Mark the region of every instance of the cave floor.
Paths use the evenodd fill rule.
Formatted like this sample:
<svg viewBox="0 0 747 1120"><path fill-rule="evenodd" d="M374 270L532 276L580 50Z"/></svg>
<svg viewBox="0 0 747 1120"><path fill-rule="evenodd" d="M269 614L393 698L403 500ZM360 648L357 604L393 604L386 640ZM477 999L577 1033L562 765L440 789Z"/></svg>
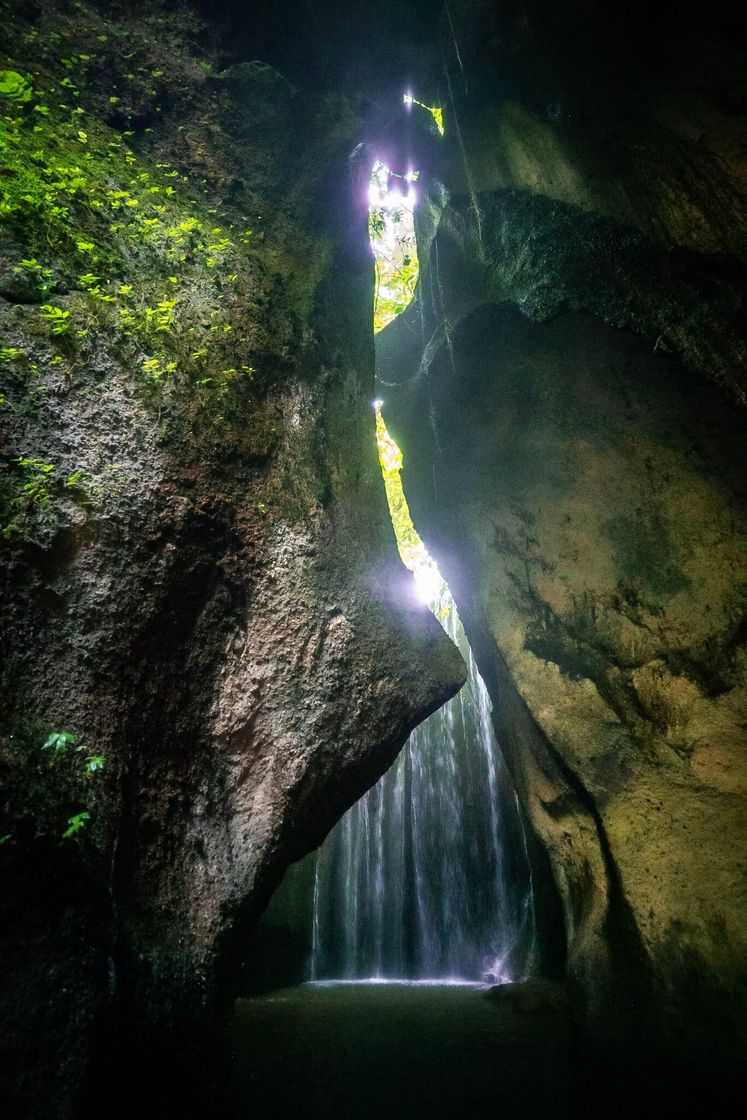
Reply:
<svg viewBox="0 0 747 1120"><path fill-rule="evenodd" d="M559 1120L569 1115L570 1085L567 1026L561 992L538 984L511 985L489 994L482 988L462 986L408 986L382 984L302 986L237 1001L234 1020L235 1091L238 1117L370 1118L423 1120L441 1117L501 1117L505 1120L550 1117Z"/></svg>

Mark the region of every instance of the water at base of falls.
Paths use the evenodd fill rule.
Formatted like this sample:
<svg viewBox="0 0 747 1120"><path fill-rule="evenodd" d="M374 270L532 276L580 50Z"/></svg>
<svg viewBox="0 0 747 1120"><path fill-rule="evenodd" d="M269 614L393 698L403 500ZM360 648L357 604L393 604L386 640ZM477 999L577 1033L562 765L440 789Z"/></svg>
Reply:
<svg viewBox="0 0 747 1120"><path fill-rule="evenodd" d="M316 856L311 980L420 981L443 983L500 983L526 977L536 948L531 875L522 820L516 796L493 731L488 694L476 666L452 599L448 596L438 612L445 629L460 648L468 665L468 680L461 692L415 730L391 770L341 819Z"/></svg>
<svg viewBox="0 0 747 1120"><path fill-rule="evenodd" d="M436 978L406 979L382 977L381 976L350 979L322 979L305 981L304 986L318 988L348 986L427 987L482 988L486 985L481 981L470 981L459 978L448 977Z"/></svg>

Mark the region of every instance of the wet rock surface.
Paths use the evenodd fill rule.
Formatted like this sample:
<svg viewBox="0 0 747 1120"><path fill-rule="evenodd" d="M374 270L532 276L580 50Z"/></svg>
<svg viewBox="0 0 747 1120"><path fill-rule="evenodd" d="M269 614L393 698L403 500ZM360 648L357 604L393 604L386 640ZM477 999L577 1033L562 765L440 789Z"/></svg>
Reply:
<svg viewBox="0 0 747 1120"><path fill-rule="evenodd" d="M386 136L402 91L374 80L393 28L385 15L334 30L334 4L305 6L295 42L283 6L258 5L263 52L251 50L252 21L241 9L235 43L215 46L191 9L160 4L10 3L1 4L7 68L24 76L4 114L3 221L0 234L3 616L1 771L3 1097L19 1116L216 1113L226 1081L220 1050L245 936L288 862L312 848L347 806L388 766L410 729L460 685L464 671L396 560L373 441L371 311L373 282L362 194L350 190L349 154ZM420 213L421 299L380 341L385 419L405 452L405 483L418 528L447 576L495 704L496 726L530 822L540 890L563 903L575 1047L591 1056L586 1102L607 1102L647 1058L649 1079L727 1088L740 1073L745 1001L744 538L744 60L729 5L625 4L464 1L441 14L442 43L424 42L426 100L445 106L444 151L427 144L427 177L439 177ZM424 1L395 55L414 57L430 14ZM360 68L345 61L351 35L376 46ZM497 1049L473 1039L486 1069ZM397 159L416 140L397 130ZM435 1021L447 1038L451 1010Z"/></svg>
<svg viewBox="0 0 747 1120"><path fill-rule="evenodd" d="M32 14L11 5L8 26L12 65L32 77L46 117L22 102L16 136L38 119L55 120L51 160L80 169L65 175L69 211L47 237L21 203L8 215L2 249L7 275L32 279L3 285L4 369L3 552L3 993L5 1097L27 1116L80 1115L82 1093L96 1112L142 1107L149 1076L149 1106L199 1111L206 1083L220 1084L217 1043L243 938L290 861L315 847L346 808L387 768L412 728L463 683L462 660L414 594L414 583L397 558L375 450L371 321L373 279L364 215L347 188L347 156L357 140L358 120L343 99L301 97L271 68L254 64L219 73L194 45L203 33L190 15L153 10L134 23L102 9L44 3ZM85 108L82 116L56 120L56 89Z"/></svg>
<svg viewBox="0 0 747 1120"><path fill-rule="evenodd" d="M377 357L384 416L405 457L403 480L416 526L448 580L494 703L494 718L521 797L549 857L565 911L571 1008L588 1054L618 1055L621 1081L649 1064L672 1089L719 1083L719 1092L743 1076L743 1017L747 988L744 896L745 774L745 533L741 214L738 162L716 158L691 135L653 145L663 95L654 78L609 107L609 131L592 145L595 113L553 120L518 80L509 93L519 107L498 103L518 64L490 84L486 67L497 42L489 38L474 46L471 94L457 84L451 120L461 128L442 176L419 211L421 282L417 303L378 337ZM712 70L699 68L704 117L724 104ZM730 135L744 135L743 104L731 101ZM674 145L691 176L675 190ZM681 70L671 97L682 97L695 75ZM638 129L640 164L629 161L627 144ZM703 221L683 221L691 204ZM469 55L462 40L462 62L470 76Z"/></svg>

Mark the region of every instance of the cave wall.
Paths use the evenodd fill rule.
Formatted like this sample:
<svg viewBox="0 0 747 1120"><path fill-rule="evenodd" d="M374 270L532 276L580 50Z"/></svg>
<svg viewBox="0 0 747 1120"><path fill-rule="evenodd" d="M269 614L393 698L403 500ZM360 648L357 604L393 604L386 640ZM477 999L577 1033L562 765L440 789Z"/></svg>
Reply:
<svg viewBox="0 0 747 1120"><path fill-rule="evenodd" d="M417 220L421 277L417 301L377 339L377 370L386 423L405 453L403 481L417 528L448 580L494 703L494 718L524 805L549 858L564 907L573 1014L590 1069L650 1079L651 1093L726 1085L743 1076L747 951L743 882L747 779L745 773L744 165L745 101L735 59L744 57L743 39L729 38L730 20L684 11L670 22L627 11L623 40L611 5L573 5L565 25L557 4L466 4L443 34L449 73L444 151Z"/></svg>
<svg viewBox="0 0 747 1120"><path fill-rule="evenodd" d="M34 6L3 4L8 68L24 80L7 94L3 133L7 195L0 238L3 424L2 908L3 1096L21 1115L62 1117L122 1110L146 1107L203 1114L205 1087L224 1088L218 1031L233 993L244 938L289 862L317 845L346 808L387 768L412 728L458 688L466 674L460 657L414 594L412 579L398 560L376 456L373 413L372 272L364 203L351 191L347 163L362 126L345 95L299 91L264 62L224 68L192 10L166 5L113 6L43 2Z"/></svg>
<svg viewBox="0 0 747 1120"><path fill-rule="evenodd" d="M20 1114L74 1116L83 1094L97 1114L138 1098L145 1070L159 1070L153 1108L200 1112L209 1069L219 1091L214 1025L236 985L236 961L244 936L288 862L316 845L340 813L384 770L413 725L458 687L464 672L397 562L373 445L370 320L373 283L363 197L350 187L347 156L392 134L435 181L418 217L422 277L417 305L379 339L386 420L406 452L405 481L418 528L447 575L494 702L499 735L564 906L575 1023L594 1053L636 1051L732 1077L744 1002L743 517L745 55L733 6L525 0L418 3L394 52L398 6L359 5L340 22L334 1L297 6L298 28L282 6L201 5L208 27L183 5L1 1L7 66L26 83L5 88L0 259L3 592L2 797L4 1096ZM409 77L446 110L442 150L392 122ZM67 840L62 834L81 811L91 814ZM52 733L76 736L45 750ZM441 18L441 43L425 34Z"/></svg>

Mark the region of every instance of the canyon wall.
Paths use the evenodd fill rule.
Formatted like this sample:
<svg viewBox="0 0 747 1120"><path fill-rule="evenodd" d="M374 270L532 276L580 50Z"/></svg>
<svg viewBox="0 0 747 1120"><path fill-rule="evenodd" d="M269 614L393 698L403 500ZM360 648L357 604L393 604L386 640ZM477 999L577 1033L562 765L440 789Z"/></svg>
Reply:
<svg viewBox="0 0 747 1120"><path fill-rule="evenodd" d="M564 906L572 1000L580 1036L606 1067L614 1053L624 1079L631 1063L663 1084L671 1062L682 1086L741 1077L747 972L747 918L744 895L747 774L745 770L745 537L744 92L736 81L736 40L717 52L712 37L682 21L667 28L653 73L645 65L654 44L642 37L637 50L615 42L610 12L593 20L553 27L550 5L466 5L443 32L449 75L444 151L419 214L420 284L417 301L377 339L377 369L386 422L405 453L403 481L417 527L448 581L492 696L499 735L536 833L548 851ZM610 47L604 79L592 46Z"/></svg>
<svg viewBox="0 0 747 1120"><path fill-rule="evenodd" d="M388 767L411 729L456 690L466 676L461 658L415 595L413 580L398 560L376 456L373 413L372 272L365 201L351 189L347 159L361 132L358 117L343 95L300 93L268 64L226 65L210 49L210 34L188 10L150 5L124 15L100 5L11 5L3 18L8 55L3 80L4 198L0 238L3 614L2 829L3 1097L25 1116L80 1116L86 1083L92 1110L114 1114L147 1097L150 1108L200 1112L206 1085L223 1083L216 1031L235 990L235 970L247 932L289 862L315 847L346 808Z"/></svg>
<svg viewBox="0 0 747 1120"><path fill-rule="evenodd" d="M203 1114L211 1080L221 1093L220 1033L248 931L288 863L313 848L349 804L385 770L412 727L458 688L465 671L397 560L375 453L373 422L372 276L363 181L350 180L348 157L359 144L411 147L428 192L418 212L421 279L417 303L381 335L378 358L385 418L405 453L404 481L417 526L448 579L492 697L498 734L563 904L575 1029L592 1056L650 1065L651 1076L726 1084L738 1074L746 998L744 694L745 55L728 4L692 14L687 6L466 0L444 7L441 42L425 37L425 1L392 52L398 5L343 28L334 2L316 4L309 37L264 3L220 31L230 5L211 5L207 29L186 6L40 3L3 3L0 411L3 590L1 772L3 1095L20 1115L64 1117L143 1106L143 1080L156 1073L148 1108ZM446 134L441 146L394 121L409 63L427 101L444 105Z"/></svg>

